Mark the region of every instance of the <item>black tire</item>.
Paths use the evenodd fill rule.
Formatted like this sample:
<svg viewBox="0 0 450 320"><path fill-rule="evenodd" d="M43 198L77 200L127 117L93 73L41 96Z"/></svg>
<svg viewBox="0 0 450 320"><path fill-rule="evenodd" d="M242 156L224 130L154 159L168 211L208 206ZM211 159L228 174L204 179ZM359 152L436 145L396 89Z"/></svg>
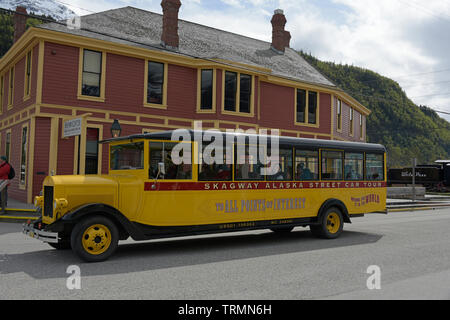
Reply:
<svg viewBox="0 0 450 320"><path fill-rule="evenodd" d="M319 224L315 225L310 225L310 229L312 234L320 238L327 239L334 239L338 238L341 234L343 230L344 221L342 211L336 207L329 207L325 212L319 219Z"/></svg>
<svg viewBox="0 0 450 320"><path fill-rule="evenodd" d="M291 232L294 228L295 227L277 227L275 228L271 228L270 230L275 233L280 234L286 234Z"/></svg>
<svg viewBox="0 0 450 320"><path fill-rule="evenodd" d="M117 226L111 220L103 216L98 215L84 218L76 224L72 232L71 241L72 250L83 260L89 262L101 262L106 260L114 253L117 248L119 239L119 234Z"/></svg>

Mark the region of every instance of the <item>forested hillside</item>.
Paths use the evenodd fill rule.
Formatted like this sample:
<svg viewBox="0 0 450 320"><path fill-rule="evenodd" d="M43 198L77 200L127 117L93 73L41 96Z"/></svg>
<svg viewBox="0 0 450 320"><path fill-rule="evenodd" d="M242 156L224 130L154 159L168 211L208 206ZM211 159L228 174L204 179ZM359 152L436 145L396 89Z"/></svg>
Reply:
<svg viewBox="0 0 450 320"><path fill-rule="evenodd" d="M420 164L431 163L438 159L450 159L450 123L439 117L437 113L425 106L417 106L409 99L397 82L369 70L353 66L337 64L330 62L323 62L308 54L300 52L303 57L324 75L372 111L372 114L368 117L367 128L368 142L380 143L386 146L388 150L388 166L393 167L410 165L412 158L417 157Z"/></svg>
<svg viewBox="0 0 450 320"><path fill-rule="evenodd" d="M0 58L7 52L12 45L14 36L14 29L13 16L5 11L0 10L0 31L1 29L0 36ZM37 19L41 17L36 18L27 18L27 28L31 26L37 25L43 23L43 21L39 19ZM44 19L49 20L53 20L53 18L49 16L40 16Z"/></svg>

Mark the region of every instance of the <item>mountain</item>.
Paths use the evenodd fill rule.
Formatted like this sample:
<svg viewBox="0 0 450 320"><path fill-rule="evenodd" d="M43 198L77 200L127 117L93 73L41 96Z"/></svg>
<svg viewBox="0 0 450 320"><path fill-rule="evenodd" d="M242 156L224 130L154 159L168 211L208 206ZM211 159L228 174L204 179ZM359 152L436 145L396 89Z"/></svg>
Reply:
<svg viewBox="0 0 450 320"><path fill-rule="evenodd" d="M0 0L0 7L2 8L9 9L15 11L17 6L22 6L26 8L28 13L32 13L38 16L50 16L56 20L65 20L75 15L74 12L64 5L53 0Z"/></svg>
<svg viewBox="0 0 450 320"><path fill-rule="evenodd" d="M397 82L369 70L358 67L321 61L309 54L299 52L304 58L325 76L372 111L367 120L367 130L368 142L384 144L388 151L388 167L397 167L410 165L413 158L417 158L420 164L430 164L439 159L450 159L450 123L442 118L428 106L417 106L410 100Z"/></svg>

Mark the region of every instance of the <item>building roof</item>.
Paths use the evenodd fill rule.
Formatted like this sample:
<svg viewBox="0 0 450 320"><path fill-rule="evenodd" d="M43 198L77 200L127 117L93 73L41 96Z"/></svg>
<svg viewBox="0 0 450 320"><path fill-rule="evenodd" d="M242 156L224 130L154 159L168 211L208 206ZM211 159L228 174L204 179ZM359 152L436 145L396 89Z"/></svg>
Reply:
<svg viewBox="0 0 450 320"><path fill-rule="evenodd" d="M186 21L179 19L179 33L180 41L178 54L205 59L224 60L272 70L271 75L286 78L297 81L336 88L336 86L308 63L294 50L290 48L286 48L285 54L279 54L271 49L271 43ZM81 29L70 29L61 24L49 23L38 26L40 28L83 36L91 38L155 50L166 50L161 44L162 22L162 15L132 7L124 7L81 17Z"/></svg>

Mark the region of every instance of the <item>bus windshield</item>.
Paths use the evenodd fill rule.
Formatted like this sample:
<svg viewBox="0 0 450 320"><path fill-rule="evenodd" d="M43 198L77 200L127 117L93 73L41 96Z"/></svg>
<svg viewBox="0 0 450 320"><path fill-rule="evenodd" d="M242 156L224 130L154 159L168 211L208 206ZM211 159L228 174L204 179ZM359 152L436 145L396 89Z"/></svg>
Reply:
<svg viewBox="0 0 450 320"><path fill-rule="evenodd" d="M119 145L111 146L110 165L111 170L139 170L144 169L144 142L139 142L137 143L123 144Z"/></svg>

